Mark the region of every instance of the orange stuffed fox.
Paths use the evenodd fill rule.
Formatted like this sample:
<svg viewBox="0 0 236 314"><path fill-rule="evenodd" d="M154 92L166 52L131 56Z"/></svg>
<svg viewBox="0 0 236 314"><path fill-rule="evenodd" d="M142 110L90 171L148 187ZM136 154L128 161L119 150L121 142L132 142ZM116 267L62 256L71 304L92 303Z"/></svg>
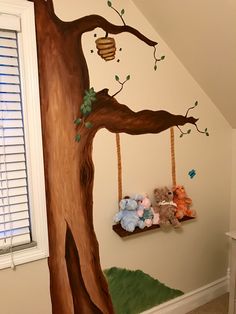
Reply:
<svg viewBox="0 0 236 314"><path fill-rule="evenodd" d="M182 185L178 185L174 187L173 192L174 193L173 202L176 203L177 207L176 216L178 219L182 219L185 216L191 217L195 217L196 215L196 211L191 209L190 208L192 204L192 200L187 195L185 189Z"/></svg>

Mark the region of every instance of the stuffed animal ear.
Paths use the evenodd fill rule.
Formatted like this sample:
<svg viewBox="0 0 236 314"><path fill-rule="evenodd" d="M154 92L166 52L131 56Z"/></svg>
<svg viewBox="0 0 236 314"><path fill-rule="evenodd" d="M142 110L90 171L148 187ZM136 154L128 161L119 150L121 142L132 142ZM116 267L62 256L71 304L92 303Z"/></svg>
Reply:
<svg viewBox="0 0 236 314"><path fill-rule="evenodd" d="M126 200L124 199L122 199L119 204L121 210L124 210L126 206Z"/></svg>
<svg viewBox="0 0 236 314"><path fill-rule="evenodd" d="M136 201L142 201L144 198L144 196L140 194L134 194L134 196L133 194L131 198L135 200Z"/></svg>
<svg viewBox="0 0 236 314"><path fill-rule="evenodd" d="M161 194L162 193L160 188L155 188L154 191L154 196L156 201L159 202Z"/></svg>
<svg viewBox="0 0 236 314"><path fill-rule="evenodd" d="M169 190L166 185L165 187L163 187L162 191L163 195L168 196L168 195Z"/></svg>

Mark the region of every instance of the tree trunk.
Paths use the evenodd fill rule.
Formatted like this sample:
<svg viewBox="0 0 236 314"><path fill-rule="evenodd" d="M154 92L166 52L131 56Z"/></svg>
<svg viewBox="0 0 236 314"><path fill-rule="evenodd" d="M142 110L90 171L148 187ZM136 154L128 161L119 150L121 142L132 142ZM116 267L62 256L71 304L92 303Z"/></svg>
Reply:
<svg viewBox="0 0 236 314"><path fill-rule="evenodd" d="M93 226L93 190L94 170L92 160L92 144L94 136L99 129L104 127L114 133L123 132L131 134L158 133L174 125L195 124L197 120L191 117L181 116L176 116L164 111L155 112L146 110L136 113L130 110L127 106L119 104L114 97L109 96L107 88L99 92L88 120L94 124L92 128L75 127L74 120L81 116L80 107L82 103L85 90L89 90L89 79L87 65L82 51L81 40L82 34L99 26L107 31L117 34L125 31L131 33L148 45L155 46L156 42L151 41L136 30L128 26L114 26L100 16L92 15L73 22L62 22L54 15L52 0L32 0L35 5L36 25L39 67L40 89L43 138L48 222L50 258L49 256L50 286L53 314L94 314L98 313L109 314L114 313L107 285L100 264L98 245ZM75 142L75 136L79 130L82 139L79 143Z"/></svg>
<svg viewBox="0 0 236 314"><path fill-rule="evenodd" d="M92 215L92 201L93 167L90 159L85 157L84 150L91 156L91 146L87 145L85 137L79 146L75 141L76 131L74 121L80 114L79 108L85 90L89 85L88 73L81 46L81 41L78 35L70 36L65 31L65 24L57 20L48 8L46 2L40 0L35 3L40 85L41 107L46 186L50 257L49 262L52 306L54 314L87 313L113 313L112 305L107 286L100 267L97 241L94 233Z"/></svg>

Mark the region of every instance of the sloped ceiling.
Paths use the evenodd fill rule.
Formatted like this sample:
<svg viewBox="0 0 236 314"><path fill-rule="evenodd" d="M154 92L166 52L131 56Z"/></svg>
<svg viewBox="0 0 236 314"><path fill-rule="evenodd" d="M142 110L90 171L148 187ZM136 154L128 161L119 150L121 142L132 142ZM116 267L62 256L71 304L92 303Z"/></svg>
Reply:
<svg viewBox="0 0 236 314"><path fill-rule="evenodd" d="M236 0L133 0L134 3L173 51L183 64L222 113L232 127L236 128Z"/></svg>

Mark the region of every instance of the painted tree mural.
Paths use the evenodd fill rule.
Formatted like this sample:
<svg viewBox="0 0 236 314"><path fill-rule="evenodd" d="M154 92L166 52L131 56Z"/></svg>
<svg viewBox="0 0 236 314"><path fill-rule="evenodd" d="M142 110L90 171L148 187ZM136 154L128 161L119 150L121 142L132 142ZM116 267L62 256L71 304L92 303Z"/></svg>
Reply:
<svg viewBox="0 0 236 314"><path fill-rule="evenodd" d="M86 16L71 22L63 22L55 15L52 0L32 0L35 6L37 40L39 67L41 107L45 168L50 257L49 261L50 279L50 286L53 314L93 314L97 313L110 314L114 313L106 282L100 265L98 245L93 225L93 194L94 168L92 158L92 147L93 139L99 129L104 128L114 133L124 132L132 135L150 133L159 133L173 126L182 126L188 123L196 126L197 119L183 115L175 115L162 110L158 111L143 110L135 113L127 106L118 102L114 96L109 95L108 88L94 93L89 84L89 75L86 61L82 49L81 38L83 34L99 27L108 34L131 33L145 44L154 47L157 43L149 39L132 27L125 25L119 26L111 24L103 17L96 15ZM87 98L93 103L88 116L81 106ZM79 143L75 141L76 135Z"/></svg>

